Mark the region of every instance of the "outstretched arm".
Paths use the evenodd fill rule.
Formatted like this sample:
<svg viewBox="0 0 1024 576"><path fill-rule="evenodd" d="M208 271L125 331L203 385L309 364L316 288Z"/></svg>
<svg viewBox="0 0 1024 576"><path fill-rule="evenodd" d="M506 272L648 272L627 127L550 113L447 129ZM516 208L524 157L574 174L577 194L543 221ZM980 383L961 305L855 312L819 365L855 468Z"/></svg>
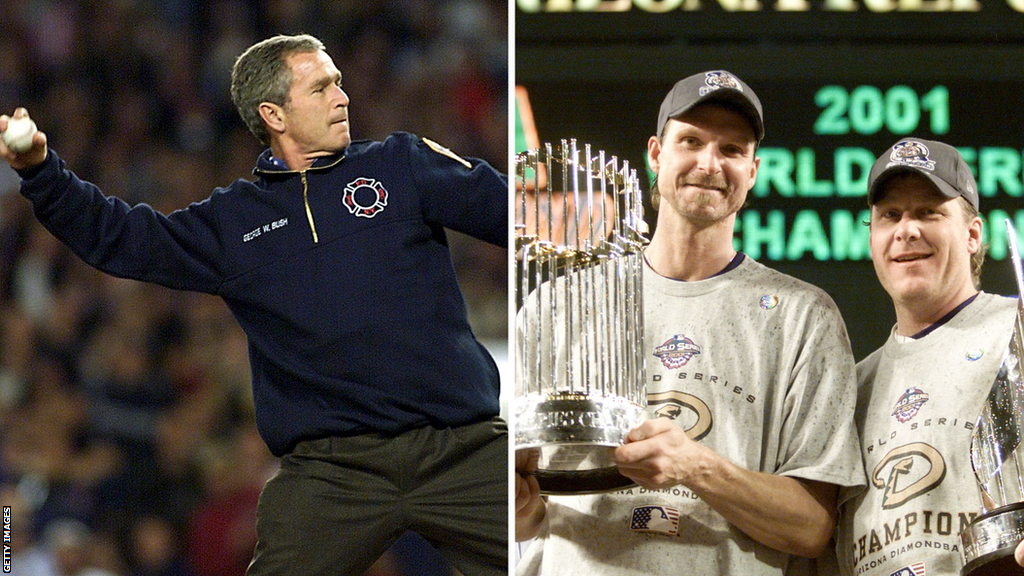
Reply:
<svg viewBox="0 0 1024 576"><path fill-rule="evenodd" d="M732 524L758 542L787 553L808 557L818 557L827 546L835 525L837 488L833 485L747 470L736 465L705 446L689 438L682 429L668 419L660 418L646 421L629 433L626 444L615 451L614 458L621 473L647 489L661 489L676 485L685 485Z"/></svg>
<svg viewBox="0 0 1024 576"><path fill-rule="evenodd" d="M211 200L195 203L166 217L146 204L130 205L113 196L106 196L94 185L80 179L48 148L45 134L37 131L28 150L17 154L0 140L0 154L22 177L21 194L32 202L34 214L41 224L89 265L115 276L157 283L171 288L216 293L222 277L223 237L217 210ZM0 116L0 132L6 131L12 117ZM23 108L17 108L15 118L27 118L29 113Z"/></svg>

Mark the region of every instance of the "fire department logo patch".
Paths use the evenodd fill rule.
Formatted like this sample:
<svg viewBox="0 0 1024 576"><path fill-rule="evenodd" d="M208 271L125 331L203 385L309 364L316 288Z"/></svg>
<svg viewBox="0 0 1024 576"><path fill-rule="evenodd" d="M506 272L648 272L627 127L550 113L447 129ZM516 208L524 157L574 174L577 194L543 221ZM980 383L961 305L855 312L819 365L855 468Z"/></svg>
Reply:
<svg viewBox="0 0 1024 576"><path fill-rule="evenodd" d="M701 353L700 347L687 337L683 335L675 335L663 344L655 348L653 355L659 358L665 367L672 369L676 369L686 365L692 357Z"/></svg>
<svg viewBox="0 0 1024 576"><path fill-rule="evenodd" d="M357 217L372 218L384 210L387 205L388 192L379 181L371 178L359 178L349 183L344 189L342 202L349 212Z"/></svg>
<svg viewBox="0 0 1024 576"><path fill-rule="evenodd" d="M892 413L900 423L905 423L913 418L918 412L923 405L929 398L928 394L918 388L914 387L906 390L903 395L899 398Z"/></svg>

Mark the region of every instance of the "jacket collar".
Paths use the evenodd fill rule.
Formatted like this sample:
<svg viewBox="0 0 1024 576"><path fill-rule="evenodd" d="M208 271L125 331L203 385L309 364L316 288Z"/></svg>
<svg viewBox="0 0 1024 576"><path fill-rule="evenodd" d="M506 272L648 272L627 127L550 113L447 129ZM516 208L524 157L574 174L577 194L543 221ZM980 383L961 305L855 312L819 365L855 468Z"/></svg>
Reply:
<svg viewBox="0 0 1024 576"><path fill-rule="evenodd" d="M261 153L257 160L256 166L253 171L253 175L296 174L302 171L289 169L281 160L274 158L270 149L268 148ZM312 170L325 169L333 166L345 158L345 153L320 157L315 159L313 164L306 170Z"/></svg>

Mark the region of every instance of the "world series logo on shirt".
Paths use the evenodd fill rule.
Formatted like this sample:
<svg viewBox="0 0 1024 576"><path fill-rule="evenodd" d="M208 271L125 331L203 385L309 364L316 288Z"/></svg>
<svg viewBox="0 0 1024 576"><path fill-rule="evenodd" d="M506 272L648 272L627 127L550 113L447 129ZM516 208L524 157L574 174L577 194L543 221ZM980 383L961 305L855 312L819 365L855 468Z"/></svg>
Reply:
<svg viewBox="0 0 1024 576"><path fill-rule="evenodd" d="M675 335L661 345L655 348L653 355L659 358L666 367L672 369L676 369L686 365L692 357L701 353L701 348L689 338L682 334Z"/></svg>
<svg viewBox="0 0 1024 576"><path fill-rule="evenodd" d="M892 415L901 423L905 423L912 419L929 399L929 395L917 387L909 388L896 402Z"/></svg>

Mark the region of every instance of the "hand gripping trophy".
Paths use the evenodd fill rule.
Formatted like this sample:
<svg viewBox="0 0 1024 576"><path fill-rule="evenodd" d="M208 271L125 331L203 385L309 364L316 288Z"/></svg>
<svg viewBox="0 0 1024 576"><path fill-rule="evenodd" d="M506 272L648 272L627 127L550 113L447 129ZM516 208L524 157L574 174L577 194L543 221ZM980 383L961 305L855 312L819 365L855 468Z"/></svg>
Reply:
<svg viewBox="0 0 1024 576"><path fill-rule="evenodd" d="M1024 537L1024 451L1020 443L1024 435L1024 387L1021 370L1024 365L1024 273L1017 244L1017 235L1011 222L1007 220L1011 257L1016 275L1019 296L1017 313L1011 341L996 378L973 433L970 455L983 504L981 512L960 535L965 563L961 576L994 576L1006 574L1024 574L1024 570L1014 561L1014 548Z"/></svg>
<svg viewBox="0 0 1024 576"><path fill-rule="evenodd" d="M636 172L603 152L592 153L589 144L580 149L574 139L556 146L548 144L516 156L516 278L517 318L516 393L513 407L515 448L540 451L536 476L543 494L581 494L612 490L633 484L618 473L610 458L612 450L623 443L628 431L640 423L646 403L643 351L642 256L646 228Z"/></svg>

